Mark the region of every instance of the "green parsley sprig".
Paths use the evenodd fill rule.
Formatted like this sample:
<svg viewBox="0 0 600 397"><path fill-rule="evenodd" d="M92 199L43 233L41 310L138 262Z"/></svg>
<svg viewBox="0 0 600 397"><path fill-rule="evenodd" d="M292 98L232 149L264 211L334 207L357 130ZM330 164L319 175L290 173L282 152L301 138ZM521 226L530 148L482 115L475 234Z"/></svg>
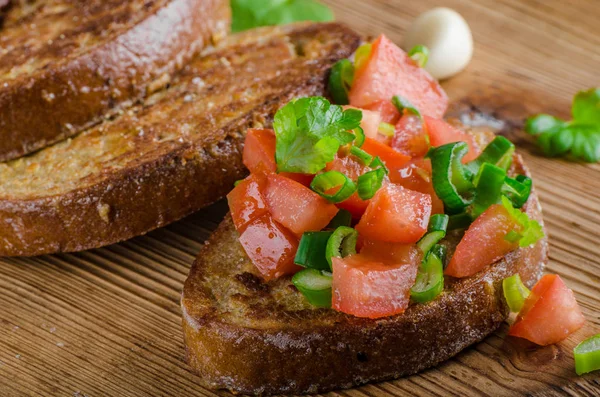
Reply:
<svg viewBox="0 0 600 397"><path fill-rule="evenodd" d="M302 21L312 21L323 22L330 21L334 19L332 11L326 5L314 0L231 0L232 18L232 31L237 32L262 26L266 26L279 25Z"/></svg>
<svg viewBox="0 0 600 397"><path fill-rule="evenodd" d="M357 137L351 131L359 127L362 119L362 111L354 109L343 110L341 106L332 104L326 99L322 97L309 97L291 101L279 110L275 115L273 125L276 136L276 160L278 172L290 172L315 174L324 168L328 162L332 161L341 145L345 145L354 141Z"/></svg>
<svg viewBox="0 0 600 397"><path fill-rule="evenodd" d="M530 134L537 136L537 142L544 154L551 157L563 156L591 163L600 161L600 88L594 88L579 92L574 98L572 106L572 121L564 121L551 115L541 114L528 119L524 129Z"/></svg>

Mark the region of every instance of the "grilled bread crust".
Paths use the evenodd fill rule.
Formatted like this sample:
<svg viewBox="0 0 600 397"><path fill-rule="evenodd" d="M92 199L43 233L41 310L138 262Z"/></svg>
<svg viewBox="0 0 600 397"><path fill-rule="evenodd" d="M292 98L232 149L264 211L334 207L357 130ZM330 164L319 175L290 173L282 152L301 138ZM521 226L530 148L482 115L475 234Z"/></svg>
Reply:
<svg viewBox="0 0 600 397"><path fill-rule="evenodd" d="M79 0L11 1L0 14L0 161L16 158L75 134L101 121L103 116L114 113L168 83L170 77L212 40L219 39L227 33L230 17L228 0Z"/></svg>
<svg viewBox="0 0 600 397"><path fill-rule="evenodd" d="M498 328L509 314L502 293L501 280L518 272L529 287L539 278L547 256L547 241L543 240L531 247L518 249L472 277L461 279L446 278L445 291L434 300L426 304L413 304L403 314L375 320L354 317L328 309L313 308L292 285L289 277L264 283L242 249L231 219L228 215L200 253L185 284L182 299L184 337L188 363L200 376L204 386L245 394L314 393L355 386L366 383L387 380L413 374L450 358L468 346L479 341ZM525 207L529 216L541 221L541 209L534 192ZM526 173L520 156L516 156L515 172ZM461 237L456 235L449 238L449 255Z"/></svg>
<svg viewBox="0 0 600 397"><path fill-rule="evenodd" d="M294 97L324 95L327 72L333 63L352 54L360 41L359 36L339 24L301 24L278 28L264 28L228 38L217 49L210 49L187 65L176 77L168 89L160 91L140 105L73 138L56 144L28 156L0 165L0 256L24 256L89 249L131 238L179 219L223 197L246 172L241 159L245 131L250 127L269 125L276 110Z"/></svg>

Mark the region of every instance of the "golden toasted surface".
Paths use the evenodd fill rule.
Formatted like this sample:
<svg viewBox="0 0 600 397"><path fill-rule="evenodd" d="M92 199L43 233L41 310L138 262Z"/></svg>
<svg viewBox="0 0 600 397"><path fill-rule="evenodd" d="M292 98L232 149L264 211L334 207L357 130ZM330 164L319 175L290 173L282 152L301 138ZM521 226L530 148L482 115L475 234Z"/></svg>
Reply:
<svg viewBox="0 0 600 397"><path fill-rule="evenodd" d="M328 25L301 25L304 27L267 28L232 37L218 47L209 50L186 66L170 83L170 87L151 96L143 103L73 138L54 145L23 158L0 164L0 199L20 200L58 195L95 184L126 168L138 167L151 160L191 143L199 144L216 142L223 138L221 128L280 92L285 87L293 87L305 82L307 69L317 57L336 57L337 45L348 34L345 28L332 24Z"/></svg>

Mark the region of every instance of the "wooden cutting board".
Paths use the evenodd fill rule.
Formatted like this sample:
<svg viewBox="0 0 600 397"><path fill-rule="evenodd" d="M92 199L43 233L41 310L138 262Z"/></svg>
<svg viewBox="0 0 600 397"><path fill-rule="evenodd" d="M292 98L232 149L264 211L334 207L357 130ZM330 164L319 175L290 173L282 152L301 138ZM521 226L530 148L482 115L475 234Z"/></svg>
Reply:
<svg viewBox="0 0 600 397"><path fill-rule="evenodd" d="M560 274L575 293L588 321L584 328L561 344L538 349L505 336L506 327L436 368L408 378L337 393L331 395L369 396L392 395L504 395L509 396L600 395L600 372L580 377L575 376L572 351L577 342L600 331L600 165L585 165L541 158L528 138L518 130L524 117L541 111L568 117L570 100L578 90L600 85L600 3L596 0L448 0L443 3L459 11L469 21L476 42L474 59L466 71L444 84L451 98L460 105L490 114L504 122L499 126L516 142L534 174L535 185L540 194L550 238L551 252L547 272ZM25 259L0 259L0 396L34 395L47 396L185 396L216 395L200 387L196 376L190 373L184 361L179 302L181 288L196 253L226 212L226 205L220 203L171 226L121 244L87 252ZM384 32L399 43L412 18L436 5L439 1L361 0L328 0L338 18L368 36Z"/></svg>

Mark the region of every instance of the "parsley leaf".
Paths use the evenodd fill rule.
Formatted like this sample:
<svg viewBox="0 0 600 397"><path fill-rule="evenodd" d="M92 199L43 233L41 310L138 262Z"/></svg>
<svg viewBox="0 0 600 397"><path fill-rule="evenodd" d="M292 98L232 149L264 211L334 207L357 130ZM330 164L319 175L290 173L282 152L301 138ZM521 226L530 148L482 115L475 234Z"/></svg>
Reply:
<svg viewBox="0 0 600 397"><path fill-rule="evenodd" d="M356 136L348 131L359 126L362 118L362 112L355 109L343 110L341 106L333 105L323 97L311 97L294 100L283 107L276 113L273 125L276 136L276 159L278 172L290 172L314 174L323 169L327 163L333 160L340 146L352 142Z"/></svg>
<svg viewBox="0 0 600 397"><path fill-rule="evenodd" d="M315 0L231 0L232 18L232 31L237 32L257 27L285 24L302 21L314 21L323 22L333 20L333 13L327 6Z"/></svg>
<svg viewBox="0 0 600 397"><path fill-rule="evenodd" d="M600 162L600 88L593 88L586 91L579 92L574 98L572 106L572 112L573 120L567 122L550 115L542 114L529 118L526 123L525 130L529 133L538 137L538 144L545 155L550 156L564 156L587 162Z"/></svg>
<svg viewBox="0 0 600 397"><path fill-rule="evenodd" d="M530 219L526 213L513 207L511 201L506 196L502 196L502 205L506 208L510 215L522 228L522 230L516 231L515 236L518 232L519 237L518 239L520 247L528 247L534 244L544 236L544 233L541 225L535 220Z"/></svg>

